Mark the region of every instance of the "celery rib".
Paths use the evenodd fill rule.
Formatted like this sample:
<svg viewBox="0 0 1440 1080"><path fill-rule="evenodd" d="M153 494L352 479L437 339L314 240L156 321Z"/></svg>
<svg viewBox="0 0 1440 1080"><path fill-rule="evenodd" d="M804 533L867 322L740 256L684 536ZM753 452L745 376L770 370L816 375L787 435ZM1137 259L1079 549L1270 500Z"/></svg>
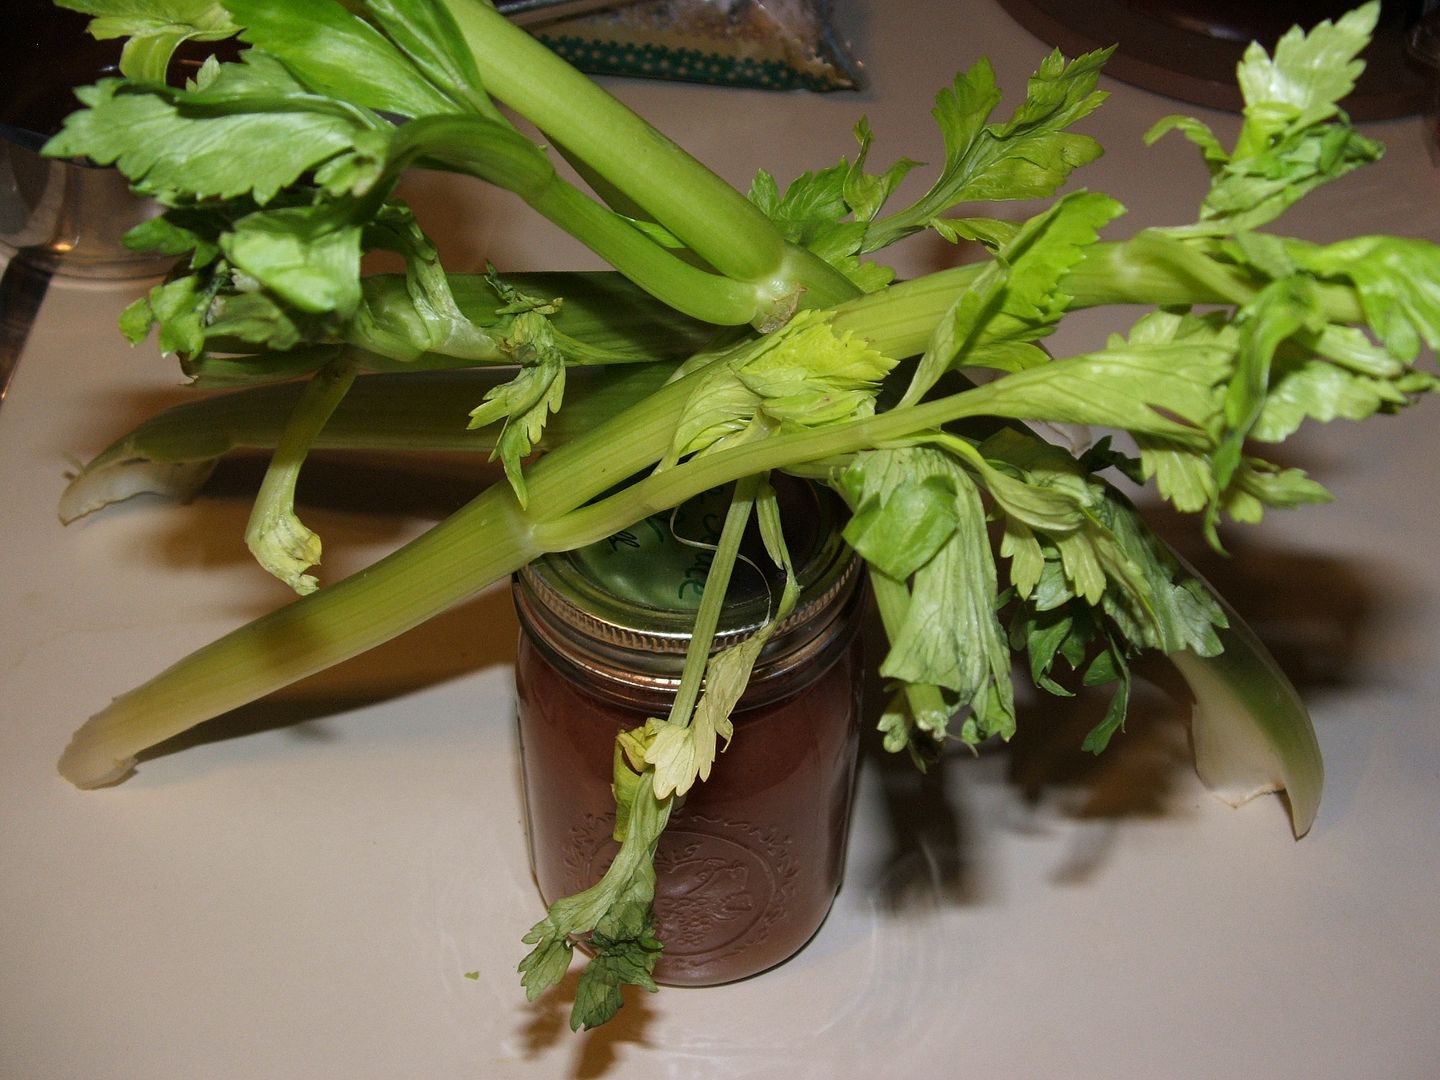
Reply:
<svg viewBox="0 0 1440 1080"><path fill-rule="evenodd" d="M97 713L76 732L59 763L60 773L79 787L94 787L116 782L133 770L137 753L203 722L393 638L506 576L543 552L535 537L535 522L563 514L660 457L669 445L675 417L689 392L690 380L679 380L654 392L640 403L541 459L529 473L529 510L520 510L507 484L495 484L449 518L365 570L259 618L192 653Z"/></svg>

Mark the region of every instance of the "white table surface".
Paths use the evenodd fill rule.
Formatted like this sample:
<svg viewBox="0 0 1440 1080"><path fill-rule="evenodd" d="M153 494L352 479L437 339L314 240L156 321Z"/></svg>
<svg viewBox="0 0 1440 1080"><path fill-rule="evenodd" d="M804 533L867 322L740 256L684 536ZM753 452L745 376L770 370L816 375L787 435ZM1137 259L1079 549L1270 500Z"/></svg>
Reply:
<svg viewBox="0 0 1440 1080"><path fill-rule="evenodd" d="M515 627L506 592L495 589L369 656L210 724L114 789L79 793L56 776L53 763L73 728L108 700L189 650L286 599L247 559L240 539L255 462L225 468L204 498L186 507L144 498L62 529L53 511L69 461L91 454L156 405L185 397L176 371L149 347L129 350L113 331L114 316L140 286L55 283L0 419L0 1076L29 1080L582 1077L779 1078L1435 1077L1440 1071L1440 667L1440 576L1434 568L1440 417L1433 402L1399 418L1306 434L1286 454L1333 488L1337 504L1280 516L1232 540L1238 557L1220 570L1308 694L1330 773L1314 832L1297 844L1274 796L1235 811L1208 796L1187 766L1182 704L1159 688L1140 694L1128 733L1098 762L1076 750L1088 718L1050 703L1028 710L1012 747L952 758L924 779L866 746L846 881L831 917L810 946L782 968L735 986L640 996L606 1029L577 1037L565 1027L565 996L527 1006L514 973L522 933L540 914L522 837L510 669ZM851 125L863 111L879 135L872 162L940 153L927 116L933 93L954 69L990 54L1011 100L1045 50L988 0L853 3L845 18L873 81L864 94L784 96L628 81L614 88L738 184L763 164L784 179L852 152ZM454 505L472 484L465 467L317 461L304 514L327 540L327 575L354 570ZM1156 117L1177 110L1233 121L1110 82L1113 97L1091 124L1109 152L1082 180L1132 207L1117 231L1186 219L1202 184L1192 148L1176 136L1147 152L1139 137ZM1313 239L1396 230L1440 240L1440 177L1427 159L1420 120L1369 125L1391 148L1381 166L1311 197L1288 226ZM444 233L456 267L583 267L595 261L499 196L445 179L412 188ZM1060 352L1123 325L1113 313L1067 324ZM898 261L908 275L954 258L937 243L916 243Z"/></svg>

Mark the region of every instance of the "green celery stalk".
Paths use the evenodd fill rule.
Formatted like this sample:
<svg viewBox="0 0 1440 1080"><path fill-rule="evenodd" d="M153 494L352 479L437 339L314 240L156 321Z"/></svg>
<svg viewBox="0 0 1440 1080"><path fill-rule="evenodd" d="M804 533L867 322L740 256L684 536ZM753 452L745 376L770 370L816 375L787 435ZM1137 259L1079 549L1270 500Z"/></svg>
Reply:
<svg viewBox="0 0 1440 1080"><path fill-rule="evenodd" d="M134 767L134 754L197 724L382 643L504 577L547 550L536 539L534 522L564 513L661 457L669 445L675 418L690 389L691 379L674 382L538 461L528 475L529 507L522 512L508 484L497 483L436 527L364 571L285 606L214 641L113 702L78 730L60 760L60 772L79 787L93 787L119 781Z"/></svg>
<svg viewBox="0 0 1440 1080"><path fill-rule="evenodd" d="M302 384L291 382L211 395L171 407L151 417L110 444L75 474L62 496L58 514L65 523L105 506L140 493L187 499L199 490L220 458L235 451L275 449L288 416L302 392ZM360 375L310 446L319 450L440 451L492 452L502 423L467 431L468 411L490 390L510 377L509 368ZM673 364L658 363L575 369L570 376L574 400L548 422L536 448L546 452L578 437L603 420L643 399L672 377Z"/></svg>
<svg viewBox="0 0 1440 1080"><path fill-rule="evenodd" d="M731 186L640 117L488 5L468 0L441 0L457 24L486 81L486 90L506 102L659 222L725 277L760 287L782 309L798 300L808 306L828 307L857 293L845 276L808 251L785 241L765 215Z"/></svg>
<svg viewBox="0 0 1440 1080"><path fill-rule="evenodd" d="M413 156L463 172L520 195L534 209L591 248L617 270L672 307L696 318L725 326L768 321L777 300L768 277L756 283L737 280L692 266L661 247L626 220L561 179L544 153L514 130L475 116L438 116L417 118L400 129L397 165ZM781 298L794 290L787 284ZM768 233L775 232L762 215Z"/></svg>
<svg viewBox="0 0 1440 1080"><path fill-rule="evenodd" d="M389 639L507 575L540 554L598 540L696 494L747 475L858 451L968 418L1017 415L1008 379L838 426L784 434L692 459L630 484L616 494L588 506L584 503L664 457L696 372L663 388L536 462L527 474L529 505L523 512L505 487L493 487L434 529L365 571L278 610L196 652L124 696L81 727L62 759L61 772L79 786L95 786L123 778L140 750ZM912 353L974 271L966 268L854 300L838 310L835 327L863 333L875 348L891 356Z"/></svg>
<svg viewBox="0 0 1440 1080"><path fill-rule="evenodd" d="M294 511L294 494L300 471L315 438L351 386L357 374L354 358L343 354L308 380L287 420L254 502L244 535L247 546L263 568L302 594L313 592L318 583L314 576L303 572L320 561L322 546L319 536L303 524Z"/></svg>

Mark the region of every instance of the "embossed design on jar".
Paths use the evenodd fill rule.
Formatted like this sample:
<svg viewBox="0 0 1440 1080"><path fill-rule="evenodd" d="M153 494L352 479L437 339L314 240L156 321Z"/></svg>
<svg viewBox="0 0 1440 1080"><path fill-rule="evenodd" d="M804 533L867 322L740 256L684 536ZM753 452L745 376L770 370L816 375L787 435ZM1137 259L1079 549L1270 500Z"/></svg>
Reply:
<svg viewBox="0 0 1440 1080"><path fill-rule="evenodd" d="M763 827L680 810L659 842L655 862L659 885L655 901L656 932L665 944L663 963L681 969L705 966L764 941L774 923L785 918L801 871L792 853L793 839L773 827ZM611 822L594 814L573 826L565 859L567 890L578 891L598 881L618 848L610 834Z"/></svg>

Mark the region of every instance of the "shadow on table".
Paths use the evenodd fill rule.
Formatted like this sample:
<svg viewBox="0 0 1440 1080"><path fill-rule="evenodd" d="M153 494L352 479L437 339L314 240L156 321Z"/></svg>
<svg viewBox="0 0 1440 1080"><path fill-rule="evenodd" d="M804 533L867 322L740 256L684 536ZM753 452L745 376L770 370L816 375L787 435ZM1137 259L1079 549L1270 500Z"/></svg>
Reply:
<svg viewBox="0 0 1440 1080"><path fill-rule="evenodd" d="M1031 688L1023 669L1016 668L1018 731L1008 744L983 746L976 755L957 745L921 774L904 754L885 753L877 737L867 739L862 765L879 781L889 848L876 880L859 883L893 911L915 903L975 904L984 900L987 874L978 838L997 824L1018 832L1043 829L1056 818L1082 824L1051 878L1058 883L1080 883L1102 870L1116 826L1127 819L1164 817L1182 812L1175 795L1193 767L1187 729L1192 700L1184 683L1165 659L1151 656L1137 663L1127 726L1101 755L1081 751L1082 739L1103 717L1110 696L1105 689L1083 689L1073 698L1056 697ZM1229 543L1230 556L1218 555L1199 542L1175 540L1183 555L1254 627L1303 696L1352 684L1363 643L1380 601L1357 567L1336 558L1261 547L1245 539ZM1172 532L1163 513L1146 513L1163 536ZM886 698L878 684L869 698L874 715ZM884 640L877 632L871 657L883 657Z"/></svg>
<svg viewBox="0 0 1440 1080"><path fill-rule="evenodd" d="M650 1003L650 995L627 988L624 1007L602 1026L574 1035L569 1028L570 1010L576 996L580 967L571 969L560 983L531 1004L532 1014L521 1031L527 1057L537 1057L554 1052L556 1048L568 1041L576 1049L571 1071L566 1074L572 1080L588 1080L606 1076L621 1057L626 1044L643 1046L649 1043L646 1032L654 1020L655 1012Z"/></svg>
<svg viewBox="0 0 1440 1080"><path fill-rule="evenodd" d="M291 729L296 739L325 742L336 736L323 722L342 713L405 696L484 669L512 663L517 627L508 588L493 588L406 633L363 654L185 731L138 755L141 763L197 746L283 728Z"/></svg>
<svg viewBox="0 0 1440 1080"><path fill-rule="evenodd" d="M508 590L502 583L454 607L391 641L256 701L201 724L139 755L142 763L198 745L289 727L298 739L322 741L333 737L320 721L347 711L390 700L488 668L512 663L517 629ZM495 474L480 455L442 460L386 456L383 460L320 454L306 466L297 505L300 516L315 522L327 543L327 570L346 563L346 537L339 531L318 527L324 514L366 515L366 543L400 542L402 532L414 530L414 521L438 521L485 487ZM242 455L223 461L199 498L249 504L265 468L263 459ZM250 560L238 533L212 545L206 537L170 535L160 541L165 548L202 546L204 560ZM257 565L257 597L275 597L274 587Z"/></svg>

